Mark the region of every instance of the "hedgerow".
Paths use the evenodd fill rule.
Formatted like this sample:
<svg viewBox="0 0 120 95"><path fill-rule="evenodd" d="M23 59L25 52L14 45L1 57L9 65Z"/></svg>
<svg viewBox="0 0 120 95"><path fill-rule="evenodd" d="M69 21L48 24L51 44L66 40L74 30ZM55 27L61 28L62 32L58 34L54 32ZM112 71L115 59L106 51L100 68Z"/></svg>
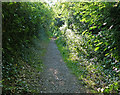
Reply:
<svg viewBox="0 0 120 95"><path fill-rule="evenodd" d="M80 80L83 80L83 83L93 90L93 92L112 93L118 93L119 91L119 84L120 68L119 70L120 62L120 35L119 30L120 32L120 25L119 27L120 21L119 17L120 13L120 3L118 2L88 2L67 2L63 3L58 3L53 7L56 12L56 19L58 18L61 20L56 20L55 24L58 31L54 32L54 34L57 38L56 42L63 57L68 66L70 67ZM61 21L64 23L60 24L60 22ZM56 24L57 22L59 25Z"/></svg>
<svg viewBox="0 0 120 95"><path fill-rule="evenodd" d="M32 83L31 81L34 81L36 77L36 75L32 77L29 76L31 75L38 74L35 72L39 72L41 71L43 66L41 57L43 56L45 50L42 43L48 43L45 41L48 41L48 38L50 35L51 28L50 28L52 20L53 12L51 8L45 3L38 2L34 3L30 2L3 2L2 5L2 42L3 50L2 54L3 56L2 60L3 62L3 83L2 81L3 87L3 93L5 94L16 93L20 93L31 92L30 88L31 87L36 84L34 83L36 82ZM38 40L37 46L34 41L35 39ZM30 79L34 79L28 82L26 78ZM31 89L33 89L35 93L37 91L32 88ZM34 74L32 73L33 71L34 73ZM39 44L39 48L38 46Z"/></svg>

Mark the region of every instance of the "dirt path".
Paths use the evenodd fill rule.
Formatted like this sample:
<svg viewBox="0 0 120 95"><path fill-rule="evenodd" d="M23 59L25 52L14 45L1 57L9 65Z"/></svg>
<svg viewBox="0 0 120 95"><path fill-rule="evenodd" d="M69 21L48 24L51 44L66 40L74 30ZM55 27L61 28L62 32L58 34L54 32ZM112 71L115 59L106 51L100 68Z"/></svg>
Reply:
<svg viewBox="0 0 120 95"><path fill-rule="evenodd" d="M59 51L58 50L56 45L54 41L55 40L51 40L48 46L47 52L44 59L44 63L46 67L43 72L41 78L42 76L40 83L42 84L42 88L43 88L41 92L42 93L85 93L85 91L84 87L79 84L79 82L76 77L72 74L71 73L69 69L68 69L66 65L63 61Z"/></svg>

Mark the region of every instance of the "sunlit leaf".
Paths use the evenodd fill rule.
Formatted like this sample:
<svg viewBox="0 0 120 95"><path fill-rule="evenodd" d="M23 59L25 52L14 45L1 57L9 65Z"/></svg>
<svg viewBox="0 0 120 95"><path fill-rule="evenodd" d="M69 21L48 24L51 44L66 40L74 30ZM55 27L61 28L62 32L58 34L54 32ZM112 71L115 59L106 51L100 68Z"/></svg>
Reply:
<svg viewBox="0 0 120 95"><path fill-rule="evenodd" d="M99 48L100 47L96 47L94 51L97 51Z"/></svg>

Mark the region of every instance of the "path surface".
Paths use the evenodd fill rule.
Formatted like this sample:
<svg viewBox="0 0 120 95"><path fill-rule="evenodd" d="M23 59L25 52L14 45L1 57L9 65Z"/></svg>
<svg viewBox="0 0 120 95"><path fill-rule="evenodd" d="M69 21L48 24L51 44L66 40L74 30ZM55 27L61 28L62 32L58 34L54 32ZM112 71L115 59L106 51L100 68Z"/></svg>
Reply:
<svg viewBox="0 0 120 95"><path fill-rule="evenodd" d="M42 88L43 88L41 92L42 93L85 93L85 91L84 87L79 84L79 82L76 77L72 74L71 73L71 72L67 67L65 63L63 61L59 51L58 50L56 45L54 41L55 40L51 40L48 46L47 52L44 59L44 63L46 67L43 72L41 78L42 76L40 83L42 84Z"/></svg>

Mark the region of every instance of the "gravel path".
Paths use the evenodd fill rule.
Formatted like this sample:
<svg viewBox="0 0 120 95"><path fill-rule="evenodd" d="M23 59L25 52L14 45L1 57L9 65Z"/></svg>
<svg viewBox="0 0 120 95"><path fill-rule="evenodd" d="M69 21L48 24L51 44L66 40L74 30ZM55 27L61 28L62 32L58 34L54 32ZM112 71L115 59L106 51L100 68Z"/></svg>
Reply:
<svg viewBox="0 0 120 95"><path fill-rule="evenodd" d="M65 63L63 61L59 51L58 50L56 45L53 39L52 39L49 44L48 47L47 52L45 56L44 60L43 64L44 63L46 67L42 73L42 74L41 78L42 77L40 82L42 86L43 89L42 89L41 93L85 93L85 90L83 86L81 85L80 84L76 77L72 74L71 73L71 72L67 67Z"/></svg>

